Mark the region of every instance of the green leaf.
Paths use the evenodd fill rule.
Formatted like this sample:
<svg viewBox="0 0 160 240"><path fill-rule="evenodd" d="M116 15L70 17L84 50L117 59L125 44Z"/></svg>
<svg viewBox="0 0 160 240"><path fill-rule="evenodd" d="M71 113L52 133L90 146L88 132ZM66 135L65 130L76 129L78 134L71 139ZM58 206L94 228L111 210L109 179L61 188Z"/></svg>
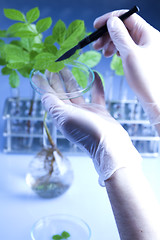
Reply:
<svg viewBox="0 0 160 240"><path fill-rule="evenodd" d="M7 75L11 74L12 70L7 67L5 67L1 69L2 76L3 75Z"/></svg>
<svg viewBox="0 0 160 240"><path fill-rule="evenodd" d="M85 88L87 85L87 78L86 74L79 69L75 67L72 69L72 74L73 74L78 84L83 88Z"/></svg>
<svg viewBox="0 0 160 240"><path fill-rule="evenodd" d="M50 61L47 65L47 67L48 71L53 72L58 72L64 68L65 66L63 62L57 62L53 61L53 62Z"/></svg>
<svg viewBox="0 0 160 240"><path fill-rule="evenodd" d="M15 32L14 37L27 38L33 37L32 38L36 36L38 34L30 31L20 31L16 33Z"/></svg>
<svg viewBox="0 0 160 240"><path fill-rule="evenodd" d="M78 61L83 63L87 65L88 67L92 68L94 67L100 62L101 58L101 54L99 52L92 50L90 51L88 51L80 55L80 58L79 56Z"/></svg>
<svg viewBox="0 0 160 240"><path fill-rule="evenodd" d="M65 65L64 64L63 62L55 62L56 59L54 55L50 53L42 53L38 55L35 59L35 63L33 68L37 70L44 70L48 69L51 72L58 72L63 69Z"/></svg>
<svg viewBox="0 0 160 240"><path fill-rule="evenodd" d="M30 76L31 70L32 72L33 66L31 65L25 65L25 67L22 67L24 68L18 70L21 75L26 78L29 78Z"/></svg>
<svg viewBox="0 0 160 240"><path fill-rule="evenodd" d="M31 63L33 59L34 62L34 58L38 55L37 51L32 50L30 53L30 61Z"/></svg>
<svg viewBox="0 0 160 240"><path fill-rule="evenodd" d="M10 26L7 31L8 34L13 34L20 31L25 31L23 30L27 31L28 29L28 27L26 23L19 22L17 23L16 23Z"/></svg>
<svg viewBox="0 0 160 240"><path fill-rule="evenodd" d="M60 44L63 43L63 42L65 38L66 32L66 28L65 23L61 20L59 20L55 25L52 31L52 36L54 40L54 42L56 42Z"/></svg>
<svg viewBox="0 0 160 240"><path fill-rule="evenodd" d="M48 45L50 44L46 45L45 44L45 48L44 51L46 52L53 53L51 54L56 55L58 50L57 50L56 46L52 45Z"/></svg>
<svg viewBox="0 0 160 240"><path fill-rule="evenodd" d="M0 54L1 58L6 59L5 48L6 45L4 41L2 40L0 40Z"/></svg>
<svg viewBox="0 0 160 240"><path fill-rule="evenodd" d="M16 71L12 71L9 77L9 82L11 87L14 88L15 88L19 86L19 81L20 83L19 77Z"/></svg>
<svg viewBox="0 0 160 240"><path fill-rule="evenodd" d="M46 37L44 41L44 45L49 44L53 44L54 42L53 36L52 35L47 37Z"/></svg>
<svg viewBox="0 0 160 240"><path fill-rule="evenodd" d="M0 57L0 65L2 66L6 65L6 63L5 59L4 59Z"/></svg>
<svg viewBox="0 0 160 240"><path fill-rule="evenodd" d="M30 52L30 51L35 50L33 51L38 51L43 49L43 44L39 38L37 35L37 37L21 38L20 44L21 42L21 47L25 49Z"/></svg>
<svg viewBox="0 0 160 240"><path fill-rule="evenodd" d="M22 62L26 63L29 62L29 53L22 49L22 48L15 45L10 44L6 44L5 47L6 60L10 63L18 62Z"/></svg>
<svg viewBox="0 0 160 240"><path fill-rule="evenodd" d="M8 28L7 33L8 34L15 37L22 37L20 38L24 37L26 38L29 37L33 37L37 36L38 33L37 32L35 25L33 24L28 25L25 23L17 22L19 23L16 23L12 25Z"/></svg>
<svg viewBox="0 0 160 240"><path fill-rule="evenodd" d="M105 88L105 81L102 74L99 72L94 70L94 72L97 72L102 82L103 87Z"/></svg>
<svg viewBox="0 0 160 240"><path fill-rule="evenodd" d="M33 49L36 50L42 50L44 48L44 44L42 43L34 43L33 45Z"/></svg>
<svg viewBox="0 0 160 240"><path fill-rule="evenodd" d="M62 50L64 48L66 48L68 49L74 46L83 38L85 34L85 30L84 21L80 20L76 20L72 22L69 26L67 30L66 36L64 41L61 45Z"/></svg>
<svg viewBox="0 0 160 240"><path fill-rule="evenodd" d="M32 51L33 53L33 51L36 52L36 56L37 55L43 52L44 52L44 45L39 43L35 43L34 45L33 43ZM31 60L32 60L32 59L31 58Z"/></svg>
<svg viewBox="0 0 160 240"><path fill-rule="evenodd" d="M6 44L5 43L4 41L0 39L0 47L2 47Z"/></svg>
<svg viewBox="0 0 160 240"><path fill-rule="evenodd" d="M75 39L76 38L71 39L73 38L65 40L61 46L60 50L58 50L64 53L69 50L73 47L78 43Z"/></svg>
<svg viewBox="0 0 160 240"><path fill-rule="evenodd" d="M70 234L68 232L64 231L63 231L61 235L62 238L66 239L70 237Z"/></svg>
<svg viewBox="0 0 160 240"><path fill-rule="evenodd" d="M7 66L8 68L13 69L17 69L17 70L22 68L26 65L25 64L24 62L14 62L12 63L8 63Z"/></svg>
<svg viewBox="0 0 160 240"><path fill-rule="evenodd" d="M44 53L46 52L42 53L41 53L37 55L36 60L43 60L47 61L54 60L55 62L56 58L53 54L49 53Z"/></svg>
<svg viewBox="0 0 160 240"><path fill-rule="evenodd" d="M38 8L39 7L36 7L32 9L27 12L26 17L27 20L29 24L35 21L39 18L40 14L40 12Z"/></svg>
<svg viewBox="0 0 160 240"><path fill-rule="evenodd" d="M57 240L63 239L67 239L71 236L70 235L68 232L64 231L60 234L62 235L57 234L52 236L52 239Z"/></svg>
<svg viewBox="0 0 160 240"><path fill-rule="evenodd" d="M23 48L30 52L31 51L33 50L39 52L43 49L44 45L41 41L41 37L39 36L35 36L37 37L22 38L21 39L20 43L22 47Z"/></svg>
<svg viewBox="0 0 160 240"><path fill-rule="evenodd" d="M7 31L5 30L0 30L0 37L3 38L7 37Z"/></svg>
<svg viewBox="0 0 160 240"><path fill-rule="evenodd" d="M18 10L14 9L4 9L4 14L7 18L18 21L25 22L25 17L23 13Z"/></svg>
<svg viewBox="0 0 160 240"><path fill-rule="evenodd" d="M66 36L66 40L68 38L74 37L78 39L82 34L83 33L85 32L85 28L84 21L80 20L76 20L72 22L69 26L67 30Z"/></svg>
<svg viewBox="0 0 160 240"><path fill-rule="evenodd" d="M47 69L47 67L55 63L55 60L56 58L53 54L49 53L41 53L37 55L35 59L34 69L39 70L43 70Z"/></svg>
<svg viewBox="0 0 160 240"><path fill-rule="evenodd" d="M21 42L17 40L14 40L10 42L10 44L15 45L21 47Z"/></svg>
<svg viewBox="0 0 160 240"><path fill-rule="evenodd" d="M52 19L49 17L42 19L38 21L36 25L36 30L37 28L38 33L41 33L45 31L50 27L52 23Z"/></svg>
<svg viewBox="0 0 160 240"><path fill-rule="evenodd" d="M57 240L58 240L62 239L61 235L57 235L59 234L52 236L52 239Z"/></svg>
<svg viewBox="0 0 160 240"><path fill-rule="evenodd" d="M44 59L42 60L36 60L33 66L34 69L37 70L45 70L47 68L47 64L45 60Z"/></svg>
<svg viewBox="0 0 160 240"><path fill-rule="evenodd" d="M21 38L20 45L20 46L28 51L31 51L33 44L33 39L31 38Z"/></svg>
<svg viewBox="0 0 160 240"><path fill-rule="evenodd" d="M119 57L115 54L114 54L112 58L112 60L110 66L112 70L114 70L117 75L122 76L124 75L123 67L121 58Z"/></svg>

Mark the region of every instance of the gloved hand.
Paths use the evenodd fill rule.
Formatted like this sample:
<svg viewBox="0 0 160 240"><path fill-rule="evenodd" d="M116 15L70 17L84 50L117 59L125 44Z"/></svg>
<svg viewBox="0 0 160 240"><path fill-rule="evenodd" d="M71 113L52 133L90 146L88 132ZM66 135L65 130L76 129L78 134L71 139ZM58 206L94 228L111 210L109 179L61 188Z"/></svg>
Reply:
<svg viewBox="0 0 160 240"><path fill-rule="evenodd" d="M137 96L141 103L144 109L147 113L151 123L156 124L160 123L160 86L159 67L160 45L160 33L139 16L135 13L123 22L117 17L125 12L122 10L108 13L95 20L94 25L95 28L99 28L106 23L108 28L109 35L104 36L95 42L94 47L96 49L103 49L103 54L107 57L118 51L118 54L122 57L123 66L126 78L129 84Z"/></svg>
<svg viewBox="0 0 160 240"><path fill-rule="evenodd" d="M110 178L114 172L118 169L125 167L130 167L138 169L137 165L139 165L141 158L139 154L132 144L128 134L117 121L112 118L105 108L105 102L103 86L98 74L95 73L95 80L92 89L92 103L86 104L82 97L69 100L66 102L59 99L53 94L49 93L44 94L42 98L42 102L47 110L53 118L54 122L58 128L69 141L78 145L82 150L86 151L93 160L94 165L99 175L99 181L100 185L104 186L104 181Z"/></svg>

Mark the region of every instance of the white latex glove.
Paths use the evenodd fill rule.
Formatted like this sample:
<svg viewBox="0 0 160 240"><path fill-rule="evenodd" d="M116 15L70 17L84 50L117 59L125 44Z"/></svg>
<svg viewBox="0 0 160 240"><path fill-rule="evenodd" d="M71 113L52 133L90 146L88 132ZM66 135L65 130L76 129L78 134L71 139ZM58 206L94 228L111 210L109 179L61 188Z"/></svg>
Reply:
<svg viewBox="0 0 160 240"><path fill-rule="evenodd" d="M159 62L160 50L160 35L159 31L155 29L144 20L138 15L134 14L124 21L124 23L117 17L125 12L125 10L121 10L108 13L95 20L94 24L95 28L99 28L106 23L108 27L109 35L104 36L96 41L94 45L95 49L103 49L103 54L107 57L118 51L122 59L125 75L128 82L131 87L141 102L144 109L147 113L151 123L156 124L160 123L160 77L159 70L160 66Z"/></svg>
<svg viewBox="0 0 160 240"><path fill-rule="evenodd" d="M69 141L78 145L81 149L86 151L93 160L94 165L99 175L99 181L100 185L104 186L104 181L110 178L114 172L118 169L125 167L130 167L138 169L137 164L139 165L141 158L139 154L132 144L127 132L123 129L121 125L109 115L105 108L105 102L103 86L99 77L96 73L95 81L92 90L92 103L85 104L82 97L73 99L69 101L65 102L60 100L54 95L49 93L45 94L42 98L42 102L47 110L53 118L54 122L58 128Z"/></svg>

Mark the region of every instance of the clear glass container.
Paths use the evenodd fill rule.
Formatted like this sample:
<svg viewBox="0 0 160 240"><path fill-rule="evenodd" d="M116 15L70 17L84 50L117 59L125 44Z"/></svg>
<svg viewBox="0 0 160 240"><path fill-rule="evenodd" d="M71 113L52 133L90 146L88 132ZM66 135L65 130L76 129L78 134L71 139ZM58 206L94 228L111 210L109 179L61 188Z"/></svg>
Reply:
<svg viewBox="0 0 160 240"><path fill-rule="evenodd" d="M31 162L29 166L29 170L26 177L26 181L33 191L41 197L46 198L53 198L59 196L65 192L69 188L72 183L73 179L73 172L69 160L57 149L56 142L57 142L56 135L56 129L55 132L55 137L51 132L47 125L47 114L45 113L43 125L43 143L44 147L42 148ZM90 96L90 90L92 86L94 79L94 75L91 69L84 64L78 62L74 62L71 64L66 64L64 68L58 73L51 73L47 71L43 74L40 72L32 71L30 80L32 86L34 90L40 94L44 94L46 92L52 93L58 96L60 99L67 100L79 97L83 95L85 99L89 100Z"/></svg>
<svg viewBox="0 0 160 240"><path fill-rule="evenodd" d="M26 176L26 182L35 193L39 196L43 198L53 198L57 197L61 195L67 191L71 185L73 180L73 171L70 162L59 150L56 145L56 140L52 135L47 125L47 114L45 114L43 124L43 147L36 155L30 163L29 166L28 172Z"/></svg>
<svg viewBox="0 0 160 240"><path fill-rule="evenodd" d="M83 220L77 217L69 215L57 214L58 215L53 215L45 217L42 218L35 223L32 228L31 232L31 236L32 240L51 240L54 235L61 235L63 231L64 231L70 234L69 238L66 239L71 240L89 240L91 237L91 232L90 228L87 223Z"/></svg>
<svg viewBox="0 0 160 240"><path fill-rule="evenodd" d="M71 185L73 181L73 171L69 160L61 154L58 150L59 149L54 149L51 147L46 147L41 150L33 159L30 163L29 166L28 172L26 176L26 181L27 183L34 192L39 196L43 198L53 198L57 197L61 195L67 191Z"/></svg>
<svg viewBox="0 0 160 240"><path fill-rule="evenodd" d="M94 74L92 70L86 65L77 61L73 61L73 62L69 64L65 64L65 67L57 73L51 73L47 71L46 70L44 74L39 71L32 70L34 71L31 72L30 81L31 85L35 91L42 95L43 94L47 92L52 93L62 100L66 100L76 98L81 96L85 94L85 96L89 95L90 90L94 81Z"/></svg>

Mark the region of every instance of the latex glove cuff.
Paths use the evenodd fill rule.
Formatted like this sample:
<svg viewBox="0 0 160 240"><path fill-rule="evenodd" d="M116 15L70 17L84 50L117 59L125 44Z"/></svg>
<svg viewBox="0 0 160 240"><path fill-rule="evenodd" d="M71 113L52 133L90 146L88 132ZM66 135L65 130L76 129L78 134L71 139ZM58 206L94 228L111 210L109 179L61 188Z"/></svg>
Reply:
<svg viewBox="0 0 160 240"><path fill-rule="evenodd" d="M122 168L128 168L136 172L137 171L141 169L141 165L142 159L141 155L138 152L133 145L129 137L127 131L125 135L124 131L122 136L121 134L121 139L122 143L118 142L115 138L115 145L113 145L112 140L110 141L104 139L103 142L100 143L98 148L94 157L92 155L93 162L96 170L99 176L99 182L100 186L105 187L105 181L109 179L116 171ZM123 142L124 149L122 149L122 144ZM112 147L115 146L114 148Z"/></svg>

